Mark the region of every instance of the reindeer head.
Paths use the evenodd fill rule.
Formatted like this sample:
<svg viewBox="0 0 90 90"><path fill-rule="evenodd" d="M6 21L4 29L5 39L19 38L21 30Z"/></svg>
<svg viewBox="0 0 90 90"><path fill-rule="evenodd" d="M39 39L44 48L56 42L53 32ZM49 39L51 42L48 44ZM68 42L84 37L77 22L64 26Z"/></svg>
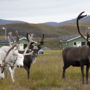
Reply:
<svg viewBox="0 0 90 90"><path fill-rule="evenodd" d="M29 33L27 33L27 36L26 36L29 44L30 43L32 44L28 45L28 49L29 51L33 51L33 54L37 56L38 52L41 48L41 47L44 43L44 34L43 34L40 42L36 42L32 40L31 41L31 36L34 36Z"/></svg>

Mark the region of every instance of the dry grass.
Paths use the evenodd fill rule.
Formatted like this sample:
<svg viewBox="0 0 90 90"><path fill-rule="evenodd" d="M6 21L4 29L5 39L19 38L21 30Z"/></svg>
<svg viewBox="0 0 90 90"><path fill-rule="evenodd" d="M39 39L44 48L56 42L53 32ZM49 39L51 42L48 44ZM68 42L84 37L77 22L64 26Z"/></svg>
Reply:
<svg viewBox="0 0 90 90"><path fill-rule="evenodd" d="M32 65L31 70L31 79L29 80L27 80L27 76L26 72L23 68L21 69L16 69L15 74L15 83L12 83L11 79L10 78L10 74L8 74L8 78L3 80L0 80L0 90L90 90L90 78L89 79L89 84L87 85L82 85L81 82L82 78L81 80L81 73L80 68L69 67L67 70L66 75L66 80L63 80L62 77L62 70L63 64L61 55L61 51L49 51L44 53L49 53L44 55L39 55L35 64ZM90 75L88 76L90 77Z"/></svg>
<svg viewBox="0 0 90 90"><path fill-rule="evenodd" d="M5 38L5 36L0 36L0 40L6 39Z"/></svg>

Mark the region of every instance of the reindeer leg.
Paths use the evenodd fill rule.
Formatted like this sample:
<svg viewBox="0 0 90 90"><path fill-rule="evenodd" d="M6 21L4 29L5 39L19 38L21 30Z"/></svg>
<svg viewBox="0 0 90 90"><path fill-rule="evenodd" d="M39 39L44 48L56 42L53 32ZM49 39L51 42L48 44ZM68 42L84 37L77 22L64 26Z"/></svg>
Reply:
<svg viewBox="0 0 90 90"><path fill-rule="evenodd" d="M6 73L5 74L7 80L8 75L8 71L6 67Z"/></svg>
<svg viewBox="0 0 90 90"><path fill-rule="evenodd" d="M29 68L27 71L27 76L29 81L30 77L30 75L29 77L30 73Z"/></svg>
<svg viewBox="0 0 90 90"><path fill-rule="evenodd" d="M30 69L31 65L24 65L24 67L27 72L27 77L29 81L30 78Z"/></svg>
<svg viewBox="0 0 90 90"><path fill-rule="evenodd" d="M28 81L30 77L29 76L30 73L29 68L28 66L24 66L24 67L27 72L27 75Z"/></svg>
<svg viewBox="0 0 90 90"><path fill-rule="evenodd" d="M89 65L87 65L86 68L86 84L88 84L88 77Z"/></svg>
<svg viewBox="0 0 90 90"><path fill-rule="evenodd" d="M64 65L63 68L62 78L64 79L65 77L65 72L66 68L70 67L68 66L70 65Z"/></svg>
<svg viewBox="0 0 90 90"><path fill-rule="evenodd" d="M30 70L29 69L31 68L28 67L26 68L25 68L27 72L27 78L29 81L30 77Z"/></svg>
<svg viewBox="0 0 90 90"><path fill-rule="evenodd" d="M62 78L64 79L65 77L65 65L63 68Z"/></svg>
<svg viewBox="0 0 90 90"><path fill-rule="evenodd" d="M9 71L11 75L11 78L14 84L15 81L14 78L14 67L12 68L13 67L8 67Z"/></svg>
<svg viewBox="0 0 90 90"><path fill-rule="evenodd" d="M30 70L31 64L28 68L28 81L30 78Z"/></svg>
<svg viewBox="0 0 90 90"><path fill-rule="evenodd" d="M82 84L84 84L84 65L81 65L81 69L82 77Z"/></svg>

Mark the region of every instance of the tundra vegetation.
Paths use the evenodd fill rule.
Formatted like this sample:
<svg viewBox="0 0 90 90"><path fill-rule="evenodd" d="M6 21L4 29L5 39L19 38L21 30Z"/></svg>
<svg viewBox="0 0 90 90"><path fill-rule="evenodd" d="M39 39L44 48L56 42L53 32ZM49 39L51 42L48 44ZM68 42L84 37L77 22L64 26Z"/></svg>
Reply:
<svg viewBox="0 0 90 90"><path fill-rule="evenodd" d="M21 90L19 89L24 90L90 90L90 86L88 85L82 85L81 78L82 80L81 75L81 73L80 68L76 67L77 68L69 67L71 68L67 69L66 76L67 76L66 80L63 80L62 77L62 70L63 64L62 55L62 51L60 50L52 50L48 51L45 51L43 55L38 55L36 63L32 65L30 72L31 72L30 75L31 76L29 80L26 79L27 74L25 73L27 73L24 68L16 68L15 73L15 81L17 82L13 83L12 82L10 78L10 73L7 74L9 76L3 80L0 80L0 90ZM90 74L89 76L89 81L90 79ZM88 83L90 84L90 80ZM48 38L47 41L49 41ZM6 75L6 71L5 74Z"/></svg>
<svg viewBox="0 0 90 90"><path fill-rule="evenodd" d="M10 75L8 72L8 77L3 80L0 80L0 90L90 90L90 72L89 75L89 84L87 85L82 85L81 79L82 80L81 76L81 72L80 68L77 67L75 68L71 66L68 70L67 68L66 76L67 76L66 80L63 80L62 77L62 70L63 64L62 55L62 51L58 50L51 50L49 51L45 51L45 54L43 55L39 55L37 58L37 59L36 63L33 64L31 68L31 76L30 80L27 79L26 76L27 78L27 73L25 69L24 68L20 69L22 68L17 68L15 71L15 83L12 83L12 80L10 79Z"/></svg>

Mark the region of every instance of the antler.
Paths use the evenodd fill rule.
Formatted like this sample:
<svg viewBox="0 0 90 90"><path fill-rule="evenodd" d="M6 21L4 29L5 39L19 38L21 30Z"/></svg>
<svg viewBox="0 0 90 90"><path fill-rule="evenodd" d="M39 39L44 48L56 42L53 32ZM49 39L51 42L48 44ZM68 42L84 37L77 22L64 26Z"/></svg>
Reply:
<svg viewBox="0 0 90 90"><path fill-rule="evenodd" d="M16 32L16 41L18 44L19 40L19 35L17 30Z"/></svg>
<svg viewBox="0 0 90 90"><path fill-rule="evenodd" d="M33 34L27 33L26 37L27 37L28 42L29 42L26 48L25 49L24 53L23 54L25 55L27 51L28 50L31 43L32 42Z"/></svg>
<svg viewBox="0 0 90 90"><path fill-rule="evenodd" d="M13 36L11 31L10 33L9 31L8 36L9 43L13 42L14 45L15 43ZM16 43L19 43L19 35L17 30L16 33Z"/></svg>
<svg viewBox="0 0 90 90"><path fill-rule="evenodd" d="M44 35L43 33L40 43L39 41L39 45L43 45L44 43Z"/></svg>
<svg viewBox="0 0 90 90"><path fill-rule="evenodd" d="M27 37L28 42L32 40L33 36L33 34L27 33L26 37Z"/></svg>
<svg viewBox="0 0 90 90"><path fill-rule="evenodd" d="M10 44L12 40L13 44L14 42L14 41L13 37L12 32L9 32L8 35L8 39Z"/></svg>
<svg viewBox="0 0 90 90"><path fill-rule="evenodd" d="M81 36L82 37L86 40L88 40L81 34L80 30L79 25L79 20L85 17L86 16L88 15L81 15L85 12L84 11L80 13L77 18L77 23L76 21L78 32Z"/></svg>

